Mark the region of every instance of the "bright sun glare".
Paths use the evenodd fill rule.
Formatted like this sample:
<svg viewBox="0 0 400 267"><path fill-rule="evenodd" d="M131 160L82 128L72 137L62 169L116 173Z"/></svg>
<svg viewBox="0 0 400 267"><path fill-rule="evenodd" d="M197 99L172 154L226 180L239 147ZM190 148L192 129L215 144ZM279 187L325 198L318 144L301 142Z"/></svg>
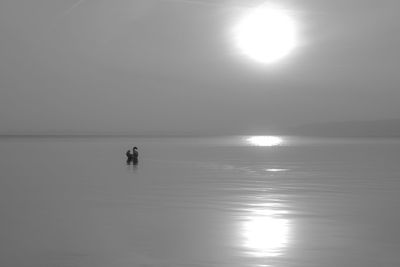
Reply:
<svg viewBox="0 0 400 267"><path fill-rule="evenodd" d="M288 12L283 9L264 5L250 11L241 18L234 28L233 31L235 42L240 51L255 61L268 64L276 62L286 56L292 51L296 44L296 27L295 22L288 13Z"/></svg>
<svg viewBox="0 0 400 267"><path fill-rule="evenodd" d="M283 143L283 139L281 137L275 136L253 136L246 139L249 144L256 146L277 146L282 144Z"/></svg>
<svg viewBox="0 0 400 267"><path fill-rule="evenodd" d="M251 218L243 224L243 228L244 246L249 249L249 253L255 256L260 256L258 257L266 256L268 257L281 255L286 247L288 246L290 233L290 226L288 220L271 216L260 216L256 217Z"/></svg>

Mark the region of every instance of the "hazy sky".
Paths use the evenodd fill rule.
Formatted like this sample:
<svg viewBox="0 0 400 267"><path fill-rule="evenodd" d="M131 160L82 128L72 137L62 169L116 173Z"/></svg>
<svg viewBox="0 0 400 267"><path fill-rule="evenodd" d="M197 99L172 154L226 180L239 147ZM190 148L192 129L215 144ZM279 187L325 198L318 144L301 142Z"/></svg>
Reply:
<svg viewBox="0 0 400 267"><path fill-rule="evenodd" d="M296 0L279 1L290 13L297 22L299 41L294 51L281 61L267 65L254 62L239 52L232 39L232 28L248 9L267 1L157 0L0 0L0 132L31 131L94 131L117 132L121 131L144 132L253 132L312 122L391 118L399 118L400 82L400 20L398 16L400 2L393 0L370 1L360 0Z"/></svg>

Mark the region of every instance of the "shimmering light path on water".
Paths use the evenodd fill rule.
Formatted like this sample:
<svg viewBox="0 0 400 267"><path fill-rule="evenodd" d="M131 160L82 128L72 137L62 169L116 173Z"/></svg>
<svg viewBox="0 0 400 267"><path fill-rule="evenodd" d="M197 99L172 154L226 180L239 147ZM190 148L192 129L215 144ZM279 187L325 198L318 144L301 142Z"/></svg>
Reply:
<svg viewBox="0 0 400 267"><path fill-rule="evenodd" d="M245 141L247 137L206 139L192 138L139 139L118 138L35 138L0 139L0 167L3 175L0 184L1 234L0 266L34 267L51 266L96 267L130 267L134 266L169 267L236 267L249 266L293 267L326 267L349 266L355 267L400 266L400 235L398 229L400 218L398 213L400 186L400 142L393 140L309 140L283 137L284 143L278 146L254 146ZM124 151L134 145L139 147L140 158L138 166L126 166Z"/></svg>

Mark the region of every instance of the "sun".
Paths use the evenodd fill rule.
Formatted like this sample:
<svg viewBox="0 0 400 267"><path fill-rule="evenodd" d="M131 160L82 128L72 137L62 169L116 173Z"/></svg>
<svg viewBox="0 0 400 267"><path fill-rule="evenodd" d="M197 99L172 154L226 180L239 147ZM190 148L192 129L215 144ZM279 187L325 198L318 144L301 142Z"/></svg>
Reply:
<svg viewBox="0 0 400 267"><path fill-rule="evenodd" d="M233 35L235 43L238 48L243 54L256 61L262 63L273 63L279 61L290 53L296 47L296 24L294 20L285 9L284 9L264 5L253 9L242 17L233 29Z"/></svg>

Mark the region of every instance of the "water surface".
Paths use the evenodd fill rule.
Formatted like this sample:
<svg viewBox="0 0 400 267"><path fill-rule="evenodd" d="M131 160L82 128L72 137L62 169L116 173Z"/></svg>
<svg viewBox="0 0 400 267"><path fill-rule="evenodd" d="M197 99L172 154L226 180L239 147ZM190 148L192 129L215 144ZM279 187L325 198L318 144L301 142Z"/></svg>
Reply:
<svg viewBox="0 0 400 267"><path fill-rule="evenodd" d="M396 140L350 140L286 138L284 143L278 146L253 146L240 137L212 138L0 138L0 210L2 217L0 224L0 266L33 267L134 267L138 266L167 267L215 267L256 266L289 267L293 266L324 267L350 266L355 267L400 266L399 196L400 190L400 142ZM134 145L139 147L140 158L138 166L126 165L124 152Z"/></svg>

